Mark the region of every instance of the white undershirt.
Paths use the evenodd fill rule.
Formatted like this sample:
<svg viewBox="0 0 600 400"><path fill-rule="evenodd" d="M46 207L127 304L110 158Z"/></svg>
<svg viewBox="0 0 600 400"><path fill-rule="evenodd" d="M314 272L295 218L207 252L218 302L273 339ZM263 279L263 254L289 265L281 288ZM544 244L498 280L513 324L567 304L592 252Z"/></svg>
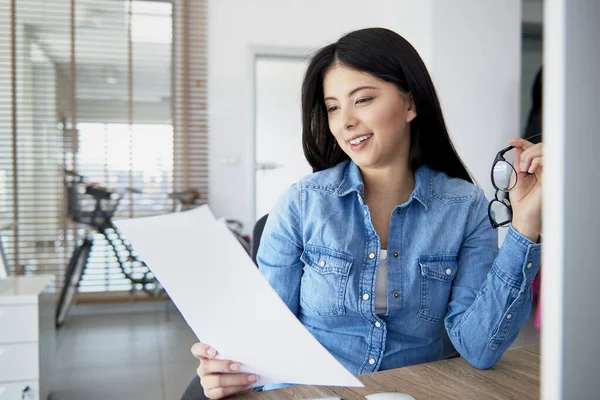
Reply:
<svg viewBox="0 0 600 400"><path fill-rule="evenodd" d="M379 264L376 277L375 304L375 310L376 314L383 314L387 313L387 293L388 289L387 278L387 250L380 249L379 254Z"/></svg>

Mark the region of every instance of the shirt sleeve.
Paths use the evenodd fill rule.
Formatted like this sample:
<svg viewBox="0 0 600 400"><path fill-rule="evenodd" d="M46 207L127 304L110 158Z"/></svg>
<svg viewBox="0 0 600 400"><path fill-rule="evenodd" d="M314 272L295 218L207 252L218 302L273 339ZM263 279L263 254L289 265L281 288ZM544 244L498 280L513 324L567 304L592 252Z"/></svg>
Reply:
<svg viewBox="0 0 600 400"><path fill-rule="evenodd" d="M303 271L303 264L300 258L303 252L302 231L301 199L302 194L296 183L282 197L268 216L257 253L257 262L260 271L294 315L298 315L300 288L300 284Z"/></svg>
<svg viewBox="0 0 600 400"><path fill-rule="evenodd" d="M540 267L541 246L529 240L510 227L499 252L497 246L497 231L492 228L488 218L487 207L488 203L481 189L474 205L470 223L458 257L459 268L453 285L449 308L445 321L445 327L452 342L458 352L473 366L480 369L486 369L492 367L516 338L520 329L530 316L532 299L532 283Z"/></svg>

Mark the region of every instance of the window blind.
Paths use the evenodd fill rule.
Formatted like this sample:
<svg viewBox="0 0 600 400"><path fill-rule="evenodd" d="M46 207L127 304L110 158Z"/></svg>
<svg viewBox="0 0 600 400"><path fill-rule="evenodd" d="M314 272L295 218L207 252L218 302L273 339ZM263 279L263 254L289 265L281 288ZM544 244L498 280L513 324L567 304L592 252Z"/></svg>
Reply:
<svg viewBox="0 0 600 400"><path fill-rule="evenodd" d="M116 218L142 217L174 211L174 205L168 195L172 190L199 189L203 200L208 199L208 131L207 120L206 21L206 1L94 0L12 0L0 4L0 226L11 226L1 232L11 272L17 274L53 273L57 275L59 285L74 245L85 233L84 228L67 221L63 169L72 169L99 185L124 193ZM131 285L120 272L116 260L101 235L95 235L91 256L80 286L80 292L130 291ZM125 193L125 188L136 188L140 194Z"/></svg>
<svg viewBox="0 0 600 400"><path fill-rule="evenodd" d="M11 272L18 274L55 273L64 266L66 253L63 214L63 186L60 178L64 156L62 139L56 115L57 97L56 64L62 61L57 58L60 48L69 43L69 12L68 3L63 1L53 7L45 2L21 0L0 3L0 207L0 225L13 227L1 232Z"/></svg>

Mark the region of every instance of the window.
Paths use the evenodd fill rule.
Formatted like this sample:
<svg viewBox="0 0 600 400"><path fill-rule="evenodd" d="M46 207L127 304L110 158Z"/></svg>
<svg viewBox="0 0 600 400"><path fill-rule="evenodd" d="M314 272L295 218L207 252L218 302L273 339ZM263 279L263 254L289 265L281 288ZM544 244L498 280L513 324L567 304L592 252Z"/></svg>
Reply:
<svg viewBox="0 0 600 400"><path fill-rule="evenodd" d="M59 284L76 239L83 231L66 219L66 201L62 170L71 169L117 191L132 187L142 190L142 194L127 195L122 202L117 217L138 217L170 212L173 206L167 198L169 191L193 188L200 190L204 200L208 198L208 146L206 91L206 1L76 0L69 2L58 0L12 0L0 3L0 228L13 224L1 232L11 274L53 273L57 275ZM99 238L94 245L92 261L86 271L81 291L100 292L129 289L105 250Z"/></svg>
<svg viewBox="0 0 600 400"><path fill-rule="evenodd" d="M173 205L168 195L173 189L173 130L171 125L147 124L137 124L85 123L78 123L78 145L77 158L78 172L100 186L120 189L123 196L114 218L141 217L166 213L173 211ZM80 291L127 290L131 289L131 284L122 274L112 251L102 234L96 234L89 262L80 285ZM129 187L134 188L142 193L130 194L123 190Z"/></svg>

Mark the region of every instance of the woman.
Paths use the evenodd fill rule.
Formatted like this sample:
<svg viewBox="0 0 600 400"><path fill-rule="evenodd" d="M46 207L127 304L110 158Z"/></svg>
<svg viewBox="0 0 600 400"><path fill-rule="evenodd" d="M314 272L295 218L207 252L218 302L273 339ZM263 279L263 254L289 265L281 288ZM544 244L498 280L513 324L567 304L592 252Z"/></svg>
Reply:
<svg viewBox="0 0 600 400"><path fill-rule="evenodd" d="M284 195L269 216L258 253L259 269L303 325L354 375L438 360L442 357L442 334L445 329L458 352L476 368L489 368L501 357L529 316L531 305L531 283L539 269L540 247L536 242L541 226L541 148L521 139L510 141L514 148L519 181L510 194L514 217L503 245L498 251L497 234L488 221L488 203L480 188L476 187L451 143L432 81L419 55L407 41L390 30L377 28L354 31L316 53L308 67L303 86L303 142L305 155L316 172L298 182ZM257 379L253 374L225 374L239 371L240 363L213 359L218 352L205 344L195 344L191 351L202 361L198 371L206 396L217 399L239 392Z"/></svg>

